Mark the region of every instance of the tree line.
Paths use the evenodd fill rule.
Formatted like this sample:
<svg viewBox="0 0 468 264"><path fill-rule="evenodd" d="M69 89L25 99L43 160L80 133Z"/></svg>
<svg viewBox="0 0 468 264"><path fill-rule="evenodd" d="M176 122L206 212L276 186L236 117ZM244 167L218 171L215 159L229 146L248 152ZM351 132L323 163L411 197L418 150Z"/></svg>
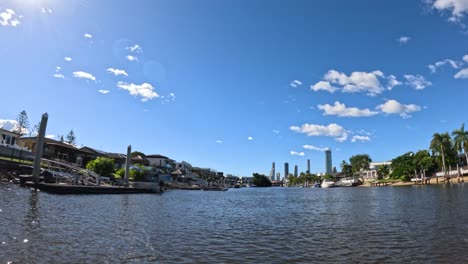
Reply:
<svg viewBox="0 0 468 264"><path fill-rule="evenodd" d="M438 171L442 171L447 175L450 168L455 168L459 161L458 153L464 154L465 160L464 166L468 160L468 132L464 129L464 122L459 129L454 129L451 133L447 132L443 133L434 133L431 141L427 150L409 151L391 160L391 166L385 165L377 167L377 175L380 179L388 177L392 179L407 181L413 176L417 177L426 176L431 176ZM368 170L372 160L368 154L360 154L351 157L349 163L344 160L341 164L341 172L347 176L356 176L360 177L363 171Z"/></svg>

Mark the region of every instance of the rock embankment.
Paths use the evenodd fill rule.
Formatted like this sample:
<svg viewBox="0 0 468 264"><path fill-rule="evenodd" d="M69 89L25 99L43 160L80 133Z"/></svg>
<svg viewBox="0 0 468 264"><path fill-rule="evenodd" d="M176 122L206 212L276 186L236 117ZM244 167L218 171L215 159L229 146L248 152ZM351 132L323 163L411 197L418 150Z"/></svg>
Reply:
<svg viewBox="0 0 468 264"><path fill-rule="evenodd" d="M31 174L32 172L32 168L25 166L21 166L23 165L19 163L2 160L0 160L0 181L8 181L12 180L22 174Z"/></svg>

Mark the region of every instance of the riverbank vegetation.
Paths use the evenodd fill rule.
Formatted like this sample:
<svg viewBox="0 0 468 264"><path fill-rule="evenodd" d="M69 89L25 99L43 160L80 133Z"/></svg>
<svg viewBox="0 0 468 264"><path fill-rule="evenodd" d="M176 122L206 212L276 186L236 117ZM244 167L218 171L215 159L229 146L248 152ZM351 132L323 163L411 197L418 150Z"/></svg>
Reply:
<svg viewBox="0 0 468 264"><path fill-rule="evenodd" d="M253 173L253 184L257 186L258 187L270 187L272 186L272 182L264 175L256 173Z"/></svg>
<svg viewBox="0 0 468 264"><path fill-rule="evenodd" d="M377 179L382 179L386 178L393 180L410 181L411 177L431 176L440 171L447 173L450 170L455 168L459 165L466 166L468 158L468 134L463 123L459 129L454 129L452 133L447 132L441 133L434 133L431 140L428 145L428 149L407 152L391 160L391 166L385 165L378 166L377 171ZM348 177L355 176L361 177L363 171L369 170L369 165L372 160L368 154L360 154L351 157L348 163L342 160L341 167L341 172ZM459 158L459 153L463 155L465 159Z"/></svg>

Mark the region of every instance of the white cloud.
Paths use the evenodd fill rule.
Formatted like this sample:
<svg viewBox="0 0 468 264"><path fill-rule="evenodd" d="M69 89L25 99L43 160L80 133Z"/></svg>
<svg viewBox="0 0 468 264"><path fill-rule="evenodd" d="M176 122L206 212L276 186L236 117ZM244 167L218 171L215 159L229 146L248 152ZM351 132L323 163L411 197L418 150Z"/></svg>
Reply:
<svg viewBox="0 0 468 264"><path fill-rule="evenodd" d="M20 21L16 18L18 17L15 12L11 9L5 9L5 11L0 13L0 25L3 26L11 26L15 27L20 24Z"/></svg>
<svg viewBox="0 0 468 264"><path fill-rule="evenodd" d="M83 36L86 38L92 38L93 36L91 34L87 33L86 32Z"/></svg>
<svg viewBox="0 0 468 264"><path fill-rule="evenodd" d="M81 78L90 80L95 81L96 81L95 75L94 77L92 74L86 72L80 71L75 71L77 72L73 72L73 76L77 78Z"/></svg>
<svg viewBox="0 0 468 264"><path fill-rule="evenodd" d="M335 101L334 105L327 104L321 105L317 105L318 109L324 111L323 115L336 115L342 117L363 117L372 116L378 114L378 112L372 111L368 108L364 109L360 109L353 107L346 107L346 105L341 103L337 101Z"/></svg>
<svg viewBox="0 0 468 264"><path fill-rule="evenodd" d="M64 78L64 75L59 73L55 73L53 76L53 77L58 78Z"/></svg>
<svg viewBox="0 0 468 264"><path fill-rule="evenodd" d="M295 80L291 82L290 85L291 86L295 88L296 88L302 85L302 82L298 80Z"/></svg>
<svg viewBox="0 0 468 264"><path fill-rule="evenodd" d="M273 133L278 134L281 132L278 130L272 130Z"/></svg>
<svg viewBox="0 0 468 264"><path fill-rule="evenodd" d="M125 70L116 69L112 68L109 68L105 71L112 73L116 76L121 75L128 76L128 75Z"/></svg>
<svg viewBox="0 0 468 264"><path fill-rule="evenodd" d="M220 140L219 140L218 140L215 142L220 144L224 142Z"/></svg>
<svg viewBox="0 0 468 264"><path fill-rule="evenodd" d="M310 150L323 151L327 150L329 148L322 148L316 147L312 145L303 145L303 148Z"/></svg>
<svg viewBox="0 0 468 264"><path fill-rule="evenodd" d="M72 61L72 58L70 57L64 57L64 60L68 62Z"/></svg>
<svg viewBox="0 0 468 264"><path fill-rule="evenodd" d="M248 137L247 139L250 141L254 140L253 139L253 137Z"/></svg>
<svg viewBox="0 0 468 264"><path fill-rule="evenodd" d="M351 142L366 142L371 141L371 138L368 136L367 136L356 135L352 137Z"/></svg>
<svg viewBox="0 0 468 264"><path fill-rule="evenodd" d="M59 66L56 67L56 72L59 72L61 69L61 67Z"/></svg>
<svg viewBox="0 0 468 264"><path fill-rule="evenodd" d="M137 44L136 45L128 47L126 47L126 49L132 52L140 53L142 52L142 48Z"/></svg>
<svg viewBox="0 0 468 264"><path fill-rule="evenodd" d="M138 58L134 56L130 55L127 55L126 58L130 61L138 61Z"/></svg>
<svg viewBox="0 0 468 264"><path fill-rule="evenodd" d="M338 141L342 142L346 140L348 136L348 132L342 127L339 125L333 123L326 126L311 124L305 123L307 124L304 124L300 127L296 126L292 126L291 125L290 130L300 133L306 134L308 136L324 136L333 137Z"/></svg>
<svg viewBox="0 0 468 264"><path fill-rule="evenodd" d="M51 139L55 138L55 135L51 134L49 134L44 137Z"/></svg>
<svg viewBox="0 0 468 264"><path fill-rule="evenodd" d="M18 127L18 122L15 120L4 120L0 119L0 128L2 128L5 130L12 131L17 129ZM29 132L30 131L26 128L23 128L21 132L23 133L21 134L28 134ZM0 139L1 141L1 137Z"/></svg>
<svg viewBox="0 0 468 264"><path fill-rule="evenodd" d="M12 131L18 124L16 120L4 120L0 119L0 128L2 128L9 131Z"/></svg>
<svg viewBox="0 0 468 264"><path fill-rule="evenodd" d="M117 85L118 87L123 89L129 91L131 95L138 96L142 97L141 101L145 102L154 98L156 98L160 96L154 91L154 87L151 84L147 83L143 83L139 85L131 83L130 84L123 82L118 82Z"/></svg>
<svg viewBox="0 0 468 264"><path fill-rule="evenodd" d="M99 90L97 91L103 94L106 94L110 92L109 90Z"/></svg>
<svg viewBox="0 0 468 264"><path fill-rule="evenodd" d="M433 64L429 64L427 67L431 70L432 73L434 73L438 70L437 69L445 65L449 65L453 68L456 69L460 68L463 64L464 63L448 59L444 59L446 60L439 61Z"/></svg>
<svg viewBox="0 0 468 264"><path fill-rule="evenodd" d="M463 18L465 14L468 14L468 1L466 0L436 0L432 3L432 7L440 11L447 11L451 12L451 15L449 19L450 22L459 22Z"/></svg>
<svg viewBox="0 0 468 264"><path fill-rule="evenodd" d="M324 82L320 84L320 82L315 85L312 89L314 90L315 86L319 84L325 88L332 85L329 85L329 83L336 84L342 86L342 91L350 93L361 92L366 92L367 95L374 96L379 94L383 92L384 88L380 82L379 78L385 78L385 75L379 70L371 72L353 72L348 76L344 73L339 72L335 70L329 70L325 75L323 80L328 82L328 84Z"/></svg>
<svg viewBox="0 0 468 264"><path fill-rule="evenodd" d="M421 110L421 107L417 105L413 104L404 105L395 100L388 100L387 102L376 107L376 109L381 111L386 114L399 114L402 118L407 118L411 117L410 113L416 112Z"/></svg>
<svg viewBox="0 0 468 264"><path fill-rule="evenodd" d="M417 90L421 90L427 87L427 86L431 86L433 84L429 81L425 80L425 79L423 76L419 75L404 75L404 78L407 80L406 84L410 86L411 86Z"/></svg>
<svg viewBox="0 0 468 264"><path fill-rule="evenodd" d="M467 62L468 64L468 54L463 56L463 61Z"/></svg>
<svg viewBox="0 0 468 264"><path fill-rule="evenodd" d="M464 68L466 69L463 69L458 72L454 75L454 78L459 79L464 79L468 78L468 68Z"/></svg>
<svg viewBox="0 0 468 264"><path fill-rule="evenodd" d="M389 90L390 90L394 89L392 88L396 86L402 85L402 82L398 81L394 75L390 75L388 76L387 77L387 82L388 80L387 87L385 87Z"/></svg>
<svg viewBox="0 0 468 264"><path fill-rule="evenodd" d="M53 11L51 9L47 8L43 8L45 7L41 8L42 12L43 13L47 13L47 11L50 15Z"/></svg>
<svg viewBox="0 0 468 264"><path fill-rule="evenodd" d="M290 151L290 154L294 156L303 156L306 154L303 152Z"/></svg>
<svg viewBox="0 0 468 264"><path fill-rule="evenodd" d="M332 93L339 89L338 88L331 85L330 82L326 81L319 81L314 85L310 86L311 90L316 91L322 90L327 91L331 93Z"/></svg>
<svg viewBox="0 0 468 264"><path fill-rule="evenodd" d="M161 99L163 99L162 104L169 103L176 100L176 97L174 93L170 93L169 95L165 96L160 96Z"/></svg>
<svg viewBox="0 0 468 264"><path fill-rule="evenodd" d="M401 44L405 44L409 42L411 38L407 36L402 36L396 40Z"/></svg>

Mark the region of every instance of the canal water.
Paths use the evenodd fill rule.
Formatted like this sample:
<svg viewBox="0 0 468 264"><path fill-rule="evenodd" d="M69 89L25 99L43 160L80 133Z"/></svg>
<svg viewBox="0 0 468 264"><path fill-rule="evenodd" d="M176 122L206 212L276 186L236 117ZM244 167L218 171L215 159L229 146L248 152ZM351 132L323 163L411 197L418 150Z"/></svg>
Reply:
<svg viewBox="0 0 468 264"><path fill-rule="evenodd" d="M3 184L0 189L0 263L236 263L458 263L468 263L468 184L369 188L337 188L329 189L307 188L251 188L231 189L225 192L183 191L169 191L161 195L144 194L116 195L59 196Z"/></svg>

